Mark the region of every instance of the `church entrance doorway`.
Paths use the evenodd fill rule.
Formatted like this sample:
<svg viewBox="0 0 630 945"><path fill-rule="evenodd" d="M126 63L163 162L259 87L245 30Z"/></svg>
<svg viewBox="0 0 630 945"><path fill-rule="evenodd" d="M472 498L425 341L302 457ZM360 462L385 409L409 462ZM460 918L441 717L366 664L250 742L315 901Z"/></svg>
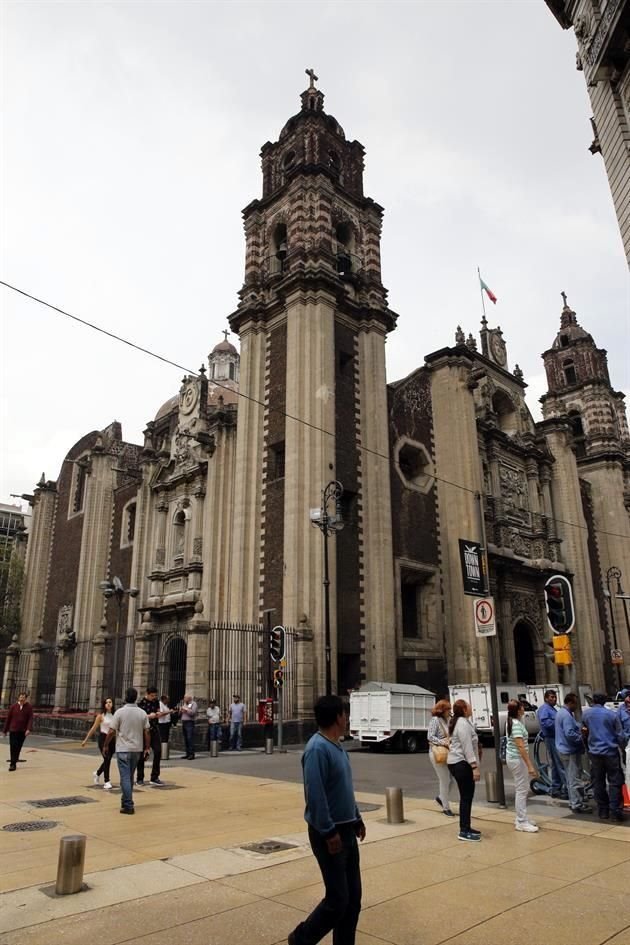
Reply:
<svg viewBox="0 0 630 945"><path fill-rule="evenodd" d="M534 684L538 683L534 647L533 631L529 624L524 621L519 621L516 625L513 632L516 669L516 679L519 683Z"/></svg>
<svg viewBox="0 0 630 945"><path fill-rule="evenodd" d="M167 643L163 663L165 672L162 689L170 698L170 705L174 706L180 703L185 695L186 675L187 643L180 637L174 637Z"/></svg>

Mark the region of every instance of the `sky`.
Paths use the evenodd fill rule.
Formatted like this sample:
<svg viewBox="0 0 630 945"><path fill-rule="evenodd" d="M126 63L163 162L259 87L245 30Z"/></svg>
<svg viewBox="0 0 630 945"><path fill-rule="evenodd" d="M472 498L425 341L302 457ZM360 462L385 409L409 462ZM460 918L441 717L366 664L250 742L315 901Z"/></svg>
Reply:
<svg viewBox="0 0 630 945"><path fill-rule="evenodd" d="M477 268L498 298L487 319L503 328L510 365L519 364L529 384L528 406L539 417L538 397L546 390L540 354L551 345L559 326L563 289L580 322L608 352L613 387L630 392L630 304L628 272L601 155L589 154L591 111L583 75L575 70L575 35L562 30L542 0L384 2L182 2L4 1L0 8L1 76L0 279L195 371L205 362L237 304L245 267L241 209L261 194L260 149L300 107L299 94L309 84L304 69L315 68L328 111L366 148L365 193L385 208L382 242L382 276L399 323L387 341L387 380L397 380L421 365L429 352L453 344L456 326L477 334L482 313ZM120 420L125 440L141 443L144 425L179 388L183 372L106 337L0 286L2 337L0 502L31 491L42 473L56 480L66 453L83 434Z"/></svg>

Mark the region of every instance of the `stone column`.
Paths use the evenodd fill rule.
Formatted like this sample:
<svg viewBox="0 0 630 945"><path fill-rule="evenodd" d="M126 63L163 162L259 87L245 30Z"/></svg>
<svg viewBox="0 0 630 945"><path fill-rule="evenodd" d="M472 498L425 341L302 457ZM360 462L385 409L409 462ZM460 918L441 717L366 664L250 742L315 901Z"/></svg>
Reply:
<svg viewBox="0 0 630 945"><path fill-rule="evenodd" d="M151 625L150 615L145 614L143 620L143 624L135 639L135 644L133 674L133 685L140 693L147 684L152 668L150 664L152 634L150 633Z"/></svg>
<svg viewBox="0 0 630 945"><path fill-rule="evenodd" d="M530 508L533 513L540 513L540 508L538 486L539 475L538 466L535 460L527 460L526 465L526 471Z"/></svg>
<svg viewBox="0 0 630 945"><path fill-rule="evenodd" d="M301 621L295 636L295 669L297 684L297 702L296 706L297 718L301 720L313 718L314 684L313 641L313 632L306 622Z"/></svg>
<svg viewBox="0 0 630 945"><path fill-rule="evenodd" d="M38 633L43 629L43 624L51 550L55 531L55 520L57 504L57 491L54 483L45 481L43 476L34 494L32 523L27 545L22 603L22 633L24 641L36 641Z"/></svg>
<svg viewBox="0 0 630 945"><path fill-rule="evenodd" d="M102 698L104 697L104 683L105 655L107 639L105 633L107 624L105 619L101 623L99 633L94 637L92 648L92 662L90 684L90 711L96 712L100 710Z"/></svg>
<svg viewBox="0 0 630 945"><path fill-rule="evenodd" d="M193 495L194 500L192 505L191 524L192 536L191 561L201 561L203 556L203 520L204 502L206 491L204 487L200 485L195 488Z"/></svg>
<svg viewBox="0 0 630 945"><path fill-rule="evenodd" d="M209 629L207 625L192 629L188 632L186 666L186 691L192 694L201 707L206 707L208 700L209 650Z"/></svg>
<svg viewBox="0 0 630 945"><path fill-rule="evenodd" d="M40 631L37 640L31 650L29 665L26 684L31 704L36 705L38 700L38 685L41 660L41 654L43 647L42 635Z"/></svg>
<svg viewBox="0 0 630 945"><path fill-rule="evenodd" d="M11 643L8 648L6 658L2 686L1 702L3 706L9 706L15 699L15 695L14 690L16 682L20 651L17 641L18 637L14 634Z"/></svg>
<svg viewBox="0 0 630 945"><path fill-rule="evenodd" d="M55 695L53 713L58 713L62 712L67 708L68 698L68 693L74 660L74 647L65 645L63 646L58 646L58 653Z"/></svg>
<svg viewBox="0 0 630 945"><path fill-rule="evenodd" d="M158 515L155 550L154 565L156 570L164 570L166 561L166 539L167 523L168 503L162 496L156 506L156 511Z"/></svg>

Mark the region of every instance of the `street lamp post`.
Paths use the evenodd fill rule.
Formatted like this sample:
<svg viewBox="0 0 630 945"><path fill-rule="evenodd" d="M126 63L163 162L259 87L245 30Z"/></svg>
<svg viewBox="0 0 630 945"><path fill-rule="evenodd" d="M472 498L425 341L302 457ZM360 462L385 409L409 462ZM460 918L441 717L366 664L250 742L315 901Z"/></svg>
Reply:
<svg viewBox="0 0 630 945"><path fill-rule="evenodd" d="M323 537L323 573L324 609L325 665L325 687L326 695L330 695L332 691L330 612L328 538L331 533L335 533L343 529L344 525L341 513L341 498L343 494L343 487L340 482L334 480L329 482L322 491L322 500L320 509L311 509L310 518L312 524L321 530ZM335 509L331 514L329 510L331 506Z"/></svg>
<svg viewBox="0 0 630 945"><path fill-rule="evenodd" d="M118 679L118 661L119 641L122 618L122 606L125 595L135 598L139 595L139 590L133 587L129 588L124 588L123 580L116 576L111 579L99 583L99 587L107 601L115 597L118 606L117 609L114 648L114 659L112 685L112 696L115 700L118 695L117 691Z"/></svg>
<svg viewBox="0 0 630 945"><path fill-rule="evenodd" d="M622 590L621 582L622 572L616 566L612 566L607 569L606 576L607 594L609 605L613 649L618 650L616 631L613 597L619 598L623 600L624 612L626 622L626 626L630 635L630 627L626 604L627 597ZM621 666L616 663L618 690L621 689L622 681ZM611 581L616 579L617 585L617 592L613 595L611 592Z"/></svg>

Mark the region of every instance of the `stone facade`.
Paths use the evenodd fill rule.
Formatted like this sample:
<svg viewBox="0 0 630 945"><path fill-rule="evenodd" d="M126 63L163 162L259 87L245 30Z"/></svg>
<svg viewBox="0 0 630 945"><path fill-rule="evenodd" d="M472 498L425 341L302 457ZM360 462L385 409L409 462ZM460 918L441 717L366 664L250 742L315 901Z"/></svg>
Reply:
<svg viewBox="0 0 630 945"><path fill-rule="evenodd" d="M627 258L630 265L630 46L628 39L630 32L630 2L626 0L545 0L563 29L573 28L577 43L576 68L583 72L593 112L591 123L594 137L589 149L593 154L602 153Z"/></svg>
<svg viewBox="0 0 630 945"><path fill-rule="evenodd" d="M558 679L544 607L544 583L553 573L567 574L573 585L577 616L573 647L578 680L614 689L609 650L614 643L630 661L630 643L613 567L630 579L630 446L623 397L611 387L605 356L565 302L559 333L543 357L548 379L543 421L535 424L525 402L523 373L510 365L504 331L483 319L478 341L458 327L453 345L432 353L406 378L387 384L384 345L398 318L389 308L380 270L381 207L363 193L363 150L324 109L324 96L312 83L277 140L262 147L262 196L243 210L246 254L244 282L229 325L240 340L240 352L225 338L147 424L142 447L123 442L119 423L85 436L70 450L56 483L41 478L33 498L33 522L27 552L22 634L7 656L12 681L23 678L61 709L87 687L92 708L106 689L119 697L125 684L155 681L176 699L191 689L201 702L233 685L249 686L249 702L265 694L270 671L265 628L278 623L288 627L286 707L296 717L308 717L313 696L325 686L324 544L320 525L324 487L338 480L344 485L328 541L329 619L333 687L342 692L372 678L417 683L442 694L452 684L488 679L487 651L475 635L472 602L462 588L458 540L478 540L486 531L490 589L497 601L497 675L502 681L545 682ZM120 608L103 598L100 583L120 579Z"/></svg>

